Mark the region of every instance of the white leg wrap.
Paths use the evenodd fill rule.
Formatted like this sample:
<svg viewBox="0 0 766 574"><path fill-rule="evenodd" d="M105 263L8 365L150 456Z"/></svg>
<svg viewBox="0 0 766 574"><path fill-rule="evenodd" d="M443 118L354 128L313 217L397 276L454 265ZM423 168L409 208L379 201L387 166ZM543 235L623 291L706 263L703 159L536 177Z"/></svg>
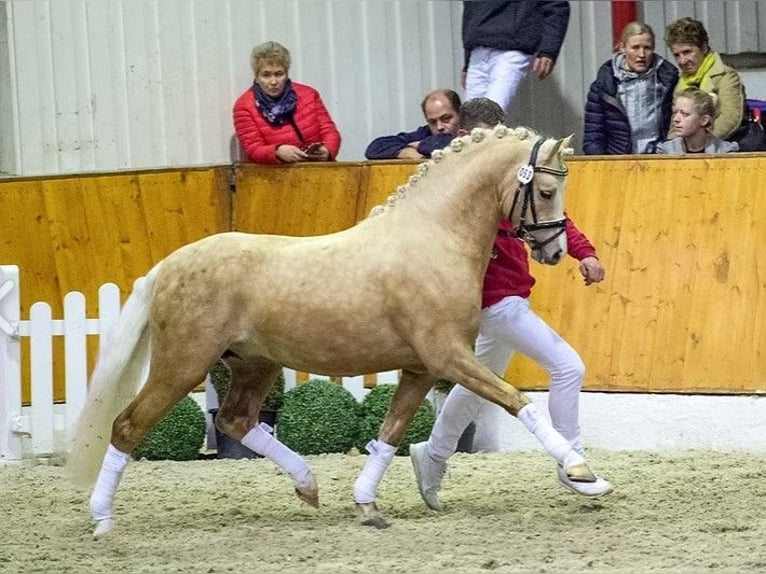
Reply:
<svg viewBox="0 0 766 574"><path fill-rule="evenodd" d="M523 407L519 412L517 417L532 434L534 434L545 449L551 456L555 458L559 465L566 469L576 464L585 462L585 459L578 453L573 448L565 438L552 427L552 426L545 418L541 417L535 406L530 403Z"/></svg>
<svg viewBox="0 0 766 574"><path fill-rule="evenodd" d="M109 443L90 501L91 514L96 521L112 518L112 504L124 470L130 459L129 455L118 450Z"/></svg>
<svg viewBox="0 0 766 574"><path fill-rule="evenodd" d="M370 503L374 502L377 488L384 474L391 462L395 454L397 447L388 444L377 440L372 440L366 445L369 455L362 471L355 483L354 490L354 498L356 503Z"/></svg>
<svg viewBox="0 0 766 574"><path fill-rule="evenodd" d="M248 448L270 460L276 464L292 478L296 486L303 487L313 484L313 476L308 465L301 456L284 445L272 434L273 430L268 424L262 422L255 426L242 438L241 443Z"/></svg>

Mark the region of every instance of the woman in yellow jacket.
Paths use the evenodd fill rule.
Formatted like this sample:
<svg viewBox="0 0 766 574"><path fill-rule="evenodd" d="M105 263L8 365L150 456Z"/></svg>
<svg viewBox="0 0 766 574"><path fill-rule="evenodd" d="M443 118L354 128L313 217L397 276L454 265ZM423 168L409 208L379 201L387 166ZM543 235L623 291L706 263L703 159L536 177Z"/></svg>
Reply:
<svg viewBox="0 0 766 574"><path fill-rule="evenodd" d="M719 54L710 49L708 35L704 26L700 21L688 17L684 17L669 24L666 28L665 40L675 59L681 73L674 92L676 96L689 87L697 87L717 97L717 112L712 133L721 139L730 140L747 119L747 108L745 102L745 89L737 72L732 68L724 64ZM675 134L671 126L671 138Z"/></svg>

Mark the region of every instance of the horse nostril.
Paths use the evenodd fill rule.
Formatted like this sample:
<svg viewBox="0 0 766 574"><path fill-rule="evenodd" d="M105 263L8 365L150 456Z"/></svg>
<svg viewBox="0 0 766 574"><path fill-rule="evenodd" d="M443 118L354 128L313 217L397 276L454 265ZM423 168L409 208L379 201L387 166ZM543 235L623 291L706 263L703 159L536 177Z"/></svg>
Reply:
<svg viewBox="0 0 766 574"><path fill-rule="evenodd" d="M551 262L554 264L558 263L561 259L562 255L562 251L559 250L553 254L551 258Z"/></svg>

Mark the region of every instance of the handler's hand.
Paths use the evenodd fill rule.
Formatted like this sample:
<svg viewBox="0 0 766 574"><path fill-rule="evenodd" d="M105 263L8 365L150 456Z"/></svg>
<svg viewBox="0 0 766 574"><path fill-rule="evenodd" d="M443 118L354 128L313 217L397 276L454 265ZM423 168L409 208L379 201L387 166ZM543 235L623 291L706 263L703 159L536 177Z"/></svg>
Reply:
<svg viewBox="0 0 766 574"><path fill-rule="evenodd" d="M533 73L537 75L540 80L545 79L552 71L554 66L554 62L551 58L545 57L535 57L533 64Z"/></svg>
<svg viewBox="0 0 766 574"><path fill-rule="evenodd" d="M599 260L596 257L590 256L581 260L579 266L579 270L584 278L585 285L589 285L593 283L601 282L605 276L605 271Z"/></svg>

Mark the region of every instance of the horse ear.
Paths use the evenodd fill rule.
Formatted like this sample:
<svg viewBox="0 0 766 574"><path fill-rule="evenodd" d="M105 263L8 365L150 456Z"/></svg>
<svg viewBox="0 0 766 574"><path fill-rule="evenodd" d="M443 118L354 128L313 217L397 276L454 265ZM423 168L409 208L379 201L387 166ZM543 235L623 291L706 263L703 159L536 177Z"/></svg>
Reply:
<svg viewBox="0 0 766 574"><path fill-rule="evenodd" d="M546 165L551 164L563 155L568 155L572 153L571 144L574 134L562 139L556 141L547 158Z"/></svg>
<svg viewBox="0 0 766 574"><path fill-rule="evenodd" d="M571 134L562 140L561 153L564 155L573 155L574 151L571 144L574 138L575 134Z"/></svg>

